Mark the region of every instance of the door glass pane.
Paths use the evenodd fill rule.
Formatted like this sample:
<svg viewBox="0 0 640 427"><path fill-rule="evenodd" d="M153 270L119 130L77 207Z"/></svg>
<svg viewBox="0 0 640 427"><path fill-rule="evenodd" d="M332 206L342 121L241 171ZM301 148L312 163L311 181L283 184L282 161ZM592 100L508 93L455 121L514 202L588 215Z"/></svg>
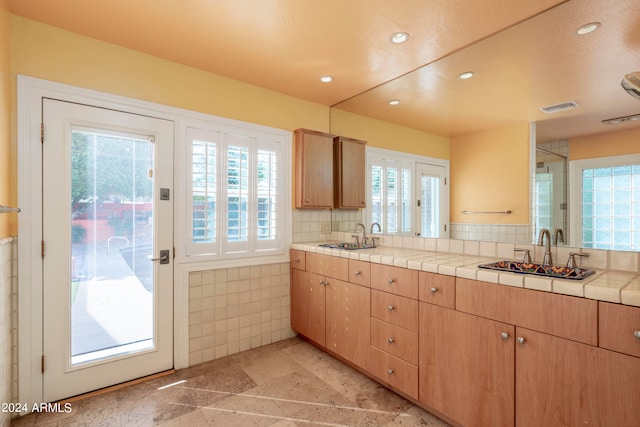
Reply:
<svg viewBox="0 0 640 427"><path fill-rule="evenodd" d="M430 176L422 175L421 180L421 202L421 235L424 237L430 237L435 238L439 237L440 225L440 178L436 176Z"/></svg>
<svg viewBox="0 0 640 427"><path fill-rule="evenodd" d="M71 171L71 280L71 352L72 364L84 363L117 355L153 348L154 264L151 260L153 252L153 144L147 140L110 134L96 130L72 130Z"/></svg>

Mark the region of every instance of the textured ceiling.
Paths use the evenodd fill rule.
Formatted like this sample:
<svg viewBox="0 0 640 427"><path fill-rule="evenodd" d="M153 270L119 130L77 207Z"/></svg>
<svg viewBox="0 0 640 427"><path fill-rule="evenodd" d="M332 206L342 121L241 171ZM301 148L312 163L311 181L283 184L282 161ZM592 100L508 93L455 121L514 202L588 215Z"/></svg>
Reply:
<svg viewBox="0 0 640 427"><path fill-rule="evenodd" d="M596 112L586 106L596 103L611 109L603 114L640 110L640 103L618 88L623 74L640 69L640 28L638 0L436 0L405 0L398 2L375 0L119 0L99 1L77 0L8 0L12 13L122 46L325 105L330 105L442 135L458 135L518 120L548 120L536 111L539 106L575 99L581 108L556 115L562 119ZM597 32L579 39L574 32L578 26L591 21L604 23ZM407 43L395 46L388 41L391 33L404 30L412 35ZM461 81L455 77L464 70L477 71L473 80ZM390 111L386 101L391 98L403 101ZM320 83L319 77L327 74L335 77L332 83ZM617 97L607 100L616 85ZM572 126L565 123L560 126L564 131Z"/></svg>

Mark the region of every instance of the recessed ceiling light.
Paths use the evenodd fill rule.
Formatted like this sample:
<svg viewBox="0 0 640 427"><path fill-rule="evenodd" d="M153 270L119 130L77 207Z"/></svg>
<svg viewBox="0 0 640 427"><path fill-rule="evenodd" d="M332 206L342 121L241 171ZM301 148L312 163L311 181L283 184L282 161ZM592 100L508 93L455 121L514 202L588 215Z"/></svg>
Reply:
<svg viewBox="0 0 640 427"><path fill-rule="evenodd" d="M469 72L464 72L459 75L459 78L465 80L465 79L469 79L474 76L474 72L468 71Z"/></svg>
<svg viewBox="0 0 640 427"><path fill-rule="evenodd" d="M323 82L327 83L332 81L333 79L333 77L329 76L323 76L319 79Z"/></svg>
<svg viewBox="0 0 640 427"><path fill-rule="evenodd" d="M400 44L406 42L409 38L409 34L405 32L397 32L393 34L392 34L390 38L391 42L395 44Z"/></svg>
<svg viewBox="0 0 640 427"><path fill-rule="evenodd" d="M391 100L387 102L389 103L387 104L394 106L399 104L401 102L398 100Z"/></svg>
<svg viewBox="0 0 640 427"><path fill-rule="evenodd" d="M579 35L585 35L590 33L598 29L601 23L597 22L593 22L584 25L577 29L576 32Z"/></svg>

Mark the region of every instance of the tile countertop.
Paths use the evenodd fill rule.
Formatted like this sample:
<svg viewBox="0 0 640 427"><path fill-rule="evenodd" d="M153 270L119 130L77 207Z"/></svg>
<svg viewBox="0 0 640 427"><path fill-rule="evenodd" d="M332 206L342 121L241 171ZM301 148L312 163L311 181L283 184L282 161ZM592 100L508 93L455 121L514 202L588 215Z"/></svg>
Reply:
<svg viewBox="0 0 640 427"><path fill-rule="evenodd" d="M370 249L350 250L333 249L320 247L319 244L327 242L292 243L291 248L299 250L412 269L511 286L544 291L640 307L640 275L630 272L595 269L595 274L583 280L573 280L550 278L532 275L498 271L478 268L479 264L491 263L502 259L500 258L403 248L387 247L382 246Z"/></svg>

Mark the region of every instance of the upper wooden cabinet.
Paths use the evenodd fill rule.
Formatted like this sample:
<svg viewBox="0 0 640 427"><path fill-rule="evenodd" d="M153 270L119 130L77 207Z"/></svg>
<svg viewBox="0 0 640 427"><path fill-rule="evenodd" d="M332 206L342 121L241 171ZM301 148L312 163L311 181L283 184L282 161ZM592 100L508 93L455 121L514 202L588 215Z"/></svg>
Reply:
<svg viewBox="0 0 640 427"><path fill-rule="evenodd" d="M333 135L304 129L294 130L295 141L295 208L311 208L320 209L333 207Z"/></svg>
<svg viewBox="0 0 640 427"><path fill-rule="evenodd" d="M366 207L365 198L365 146L367 142L340 136L334 137L334 207L338 208L357 209Z"/></svg>

